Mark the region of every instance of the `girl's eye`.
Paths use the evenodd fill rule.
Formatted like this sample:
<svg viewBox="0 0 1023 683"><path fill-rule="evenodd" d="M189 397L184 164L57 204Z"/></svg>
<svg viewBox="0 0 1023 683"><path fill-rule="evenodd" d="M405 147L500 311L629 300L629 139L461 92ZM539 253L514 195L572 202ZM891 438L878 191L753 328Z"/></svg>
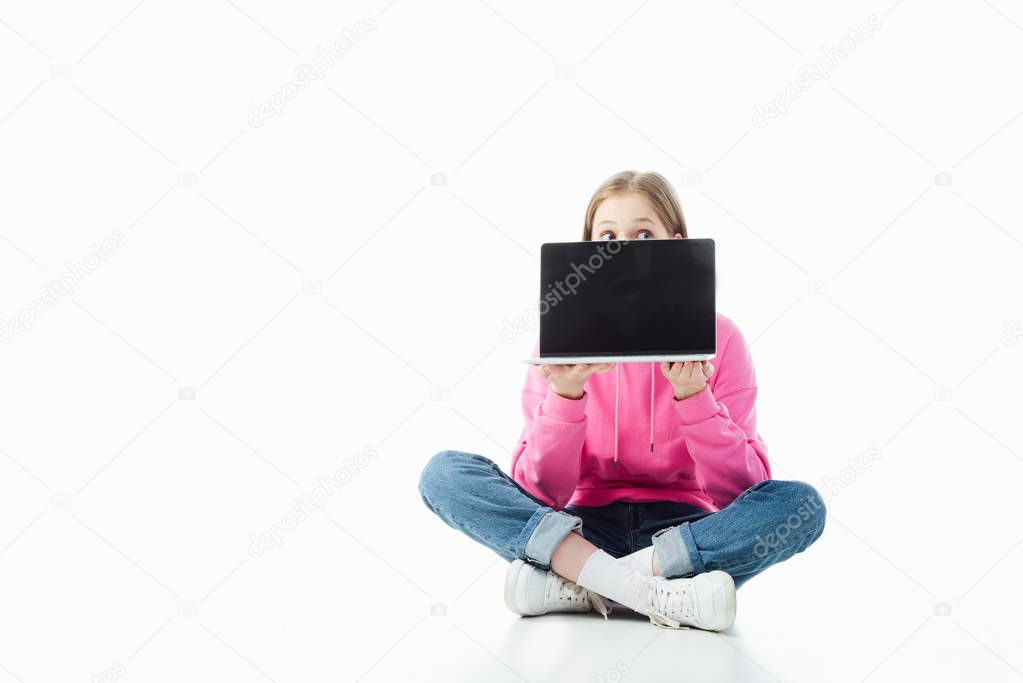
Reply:
<svg viewBox="0 0 1023 683"><path fill-rule="evenodd" d="M604 232L600 234L599 239L603 241L609 241L614 239L614 237L613 233L609 232Z"/></svg>
<svg viewBox="0 0 1023 683"><path fill-rule="evenodd" d="M653 236L651 232L650 231L642 230L637 235L638 239L651 239Z"/></svg>

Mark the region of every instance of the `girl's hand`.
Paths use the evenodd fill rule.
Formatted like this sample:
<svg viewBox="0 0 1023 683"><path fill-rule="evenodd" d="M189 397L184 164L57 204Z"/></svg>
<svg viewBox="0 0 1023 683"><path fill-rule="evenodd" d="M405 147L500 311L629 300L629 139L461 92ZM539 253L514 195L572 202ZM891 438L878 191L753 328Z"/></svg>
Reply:
<svg viewBox="0 0 1023 683"><path fill-rule="evenodd" d="M562 397L575 400L582 397L585 384L591 375L600 372L605 372L614 368L615 364L611 363L603 363L601 364L548 365L538 365L538 371L542 377L548 381L551 389Z"/></svg>
<svg viewBox="0 0 1023 683"><path fill-rule="evenodd" d="M706 382L713 373L713 367L708 361L687 361L673 363L661 362L661 373L669 380L675 391L676 400L683 400L702 391L706 386Z"/></svg>

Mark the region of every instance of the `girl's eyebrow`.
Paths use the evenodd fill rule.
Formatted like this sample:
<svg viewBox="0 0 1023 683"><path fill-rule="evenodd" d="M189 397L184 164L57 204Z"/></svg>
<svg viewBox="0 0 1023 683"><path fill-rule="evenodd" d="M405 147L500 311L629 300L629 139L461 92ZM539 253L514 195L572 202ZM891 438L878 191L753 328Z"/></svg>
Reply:
<svg viewBox="0 0 1023 683"><path fill-rule="evenodd" d="M647 217L639 217L634 219L633 223L646 222L650 223L654 223L654 221ZM596 225L602 225L606 223L611 223L613 224L617 222L611 219L610 219L606 219L601 221Z"/></svg>

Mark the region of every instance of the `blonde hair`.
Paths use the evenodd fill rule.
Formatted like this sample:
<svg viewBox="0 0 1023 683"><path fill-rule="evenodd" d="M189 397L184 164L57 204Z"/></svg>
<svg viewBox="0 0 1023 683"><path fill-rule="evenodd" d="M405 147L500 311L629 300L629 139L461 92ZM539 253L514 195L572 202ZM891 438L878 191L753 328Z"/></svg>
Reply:
<svg viewBox="0 0 1023 683"><path fill-rule="evenodd" d="M582 240L587 241L592 240L592 230L595 213L602 202L611 196L627 193L638 193L646 197L652 204L655 212L665 227L675 235L688 236L683 212L673 186L661 175L655 172L640 173L630 170L615 174L603 182L592 196L586 212Z"/></svg>

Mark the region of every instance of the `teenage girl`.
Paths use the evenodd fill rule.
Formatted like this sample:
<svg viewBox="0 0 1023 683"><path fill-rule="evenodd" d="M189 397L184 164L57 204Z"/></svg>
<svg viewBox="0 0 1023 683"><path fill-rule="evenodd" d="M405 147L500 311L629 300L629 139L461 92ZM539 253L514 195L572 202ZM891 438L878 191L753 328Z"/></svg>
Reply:
<svg viewBox="0 0 1023 683"><path fill-rule="evenodd" d="M751 356L742 333L730 319L717 314L717 354L712 362L547 365L529 368L522 395L524 428L507 474L483 455L447 450L434 455L422 472L419 489L426 506L445 522L510 561L505 586L505 603L520 616L595 609L606 617L613 602L647 616L657 626L722 630L734 623L737 587L769 566L803 551L822 534L826 509L818 492L805 482L772 480L766 445L757 432L755 405L757 388ZM609 178L593 193L585 217L582 240L629 240L687 238L685 220L674 189L661 174L626 171Z"/></svg>

